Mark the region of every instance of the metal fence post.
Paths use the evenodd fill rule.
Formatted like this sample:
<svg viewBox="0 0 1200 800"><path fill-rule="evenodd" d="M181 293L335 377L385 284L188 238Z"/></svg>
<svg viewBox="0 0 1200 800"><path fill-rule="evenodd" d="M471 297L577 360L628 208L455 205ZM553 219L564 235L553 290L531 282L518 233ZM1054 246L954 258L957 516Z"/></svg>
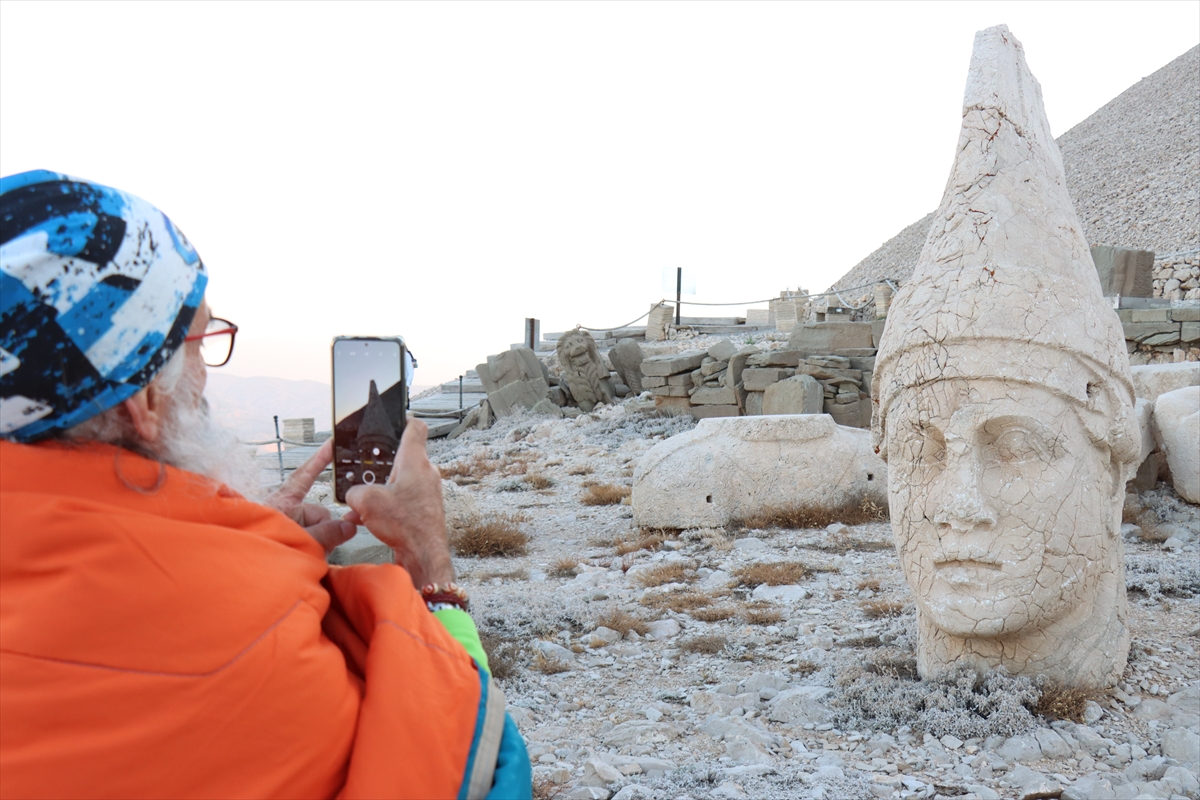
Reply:
<svg viewBox="0 0 1200 800"><path fill-rule="evenodd" d="M282 438L280 434L279 423L279 419L278 415L273 416L275 428L277 452L281 484L284 482L284 467L282 457Z"/></svg>
<svg viewBox="0 0 1200 800"><path fill-rule="evenodd" d="M675 326L679 327L681 323L681 302L682 280L682 269L680 266L677 270L677 288L676 311Z"/></svg>
<svg viewBox="0 0 1200 800"><path fill-rule="evenodd" d="M461 412L463 409L463 383L464 375L458 376L459 388L459 404L460 418L461 416Z"/></svg>

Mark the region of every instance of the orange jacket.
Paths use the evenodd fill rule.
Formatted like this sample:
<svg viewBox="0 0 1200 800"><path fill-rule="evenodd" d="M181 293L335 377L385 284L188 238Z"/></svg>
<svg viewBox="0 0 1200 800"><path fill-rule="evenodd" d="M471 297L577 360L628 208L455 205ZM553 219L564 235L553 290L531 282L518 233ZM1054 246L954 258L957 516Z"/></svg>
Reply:
<svg viewBox="0 0 1200 800"><path fill-rule="evenodd" d="M426 608L405 572L392 564L330 571L316 542L286 517L190 473L165 468L165 482L155 491L160 465L109 445L22 445L0 440L0 797L457 797L474 752L483 687L475 663Z"/></svg>

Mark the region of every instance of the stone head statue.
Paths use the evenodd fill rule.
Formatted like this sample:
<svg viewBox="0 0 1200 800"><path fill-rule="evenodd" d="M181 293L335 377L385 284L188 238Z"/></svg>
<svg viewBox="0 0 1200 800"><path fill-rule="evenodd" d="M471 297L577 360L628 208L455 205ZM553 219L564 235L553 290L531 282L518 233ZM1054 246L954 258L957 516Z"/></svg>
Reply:
<svg viewBox="0 0 1200 800"><path fill-rule="evenodd" d="M581 409L590 412L597 404L613 402L614 394L609 381L607 368L590 333L577 327L566 333L557 341L556 350L567 386Z"/></svg>
<svg viewBox="0 0 1200 800"><path fill-rule="evenodd" d="M1125 483L1137 466L1139 439L1128 360L1118 317L1106 303L1065 182L1060 153L1050 134L1037 81L1029 72L1021 46L1004 25L976 34L955 165L914 274L892 303L873 379L876 448L889 463L889 502L898 555L919 609L919 671L927 677L955 665L1050 677L1070 685L1111 686L1123 671L1128 651L1123 549L1119 529Z"/></svg>

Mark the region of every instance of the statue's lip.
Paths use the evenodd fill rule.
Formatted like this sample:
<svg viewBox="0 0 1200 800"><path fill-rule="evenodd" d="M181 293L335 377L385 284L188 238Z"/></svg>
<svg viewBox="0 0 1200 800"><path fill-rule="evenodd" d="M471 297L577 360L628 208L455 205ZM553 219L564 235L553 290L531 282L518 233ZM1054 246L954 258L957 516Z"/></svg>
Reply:
<svg viewBox="0 0 1200 800"><path fill-rule="evenodd" d="M956 558L944 557L935 559L935 566L940 569L945 568L980 568L992 570L1000 570L1001 566L997 561L991 560L983 560L976 558Z"/></svg>

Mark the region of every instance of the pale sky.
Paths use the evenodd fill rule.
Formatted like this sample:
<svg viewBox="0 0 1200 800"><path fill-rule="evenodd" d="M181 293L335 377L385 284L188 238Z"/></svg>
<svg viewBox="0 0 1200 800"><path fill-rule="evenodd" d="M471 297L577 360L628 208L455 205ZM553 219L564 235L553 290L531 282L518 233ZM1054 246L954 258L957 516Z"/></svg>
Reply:
<svg viewBox="0 0 1200 800"><path fill-rule="evenodd" d="M938 204L952 160L973 33L1004 22L1024 44L1056 136L1200 41L1200 2L819 2L71 3L6 2L0 2L0 174L43 167L119 187L159 205L190 238L210 270L210 305L241 327L229 374L329 381L329 346L334 335L402 335L421 362L414 383L444 382L521 338L524 317L539 317L544 331L626 324L662 297L662 270L684 267L704 302L754 301L788 289L823 290L869 253ZM745 305L704 313L741 316Z"/></svg>

